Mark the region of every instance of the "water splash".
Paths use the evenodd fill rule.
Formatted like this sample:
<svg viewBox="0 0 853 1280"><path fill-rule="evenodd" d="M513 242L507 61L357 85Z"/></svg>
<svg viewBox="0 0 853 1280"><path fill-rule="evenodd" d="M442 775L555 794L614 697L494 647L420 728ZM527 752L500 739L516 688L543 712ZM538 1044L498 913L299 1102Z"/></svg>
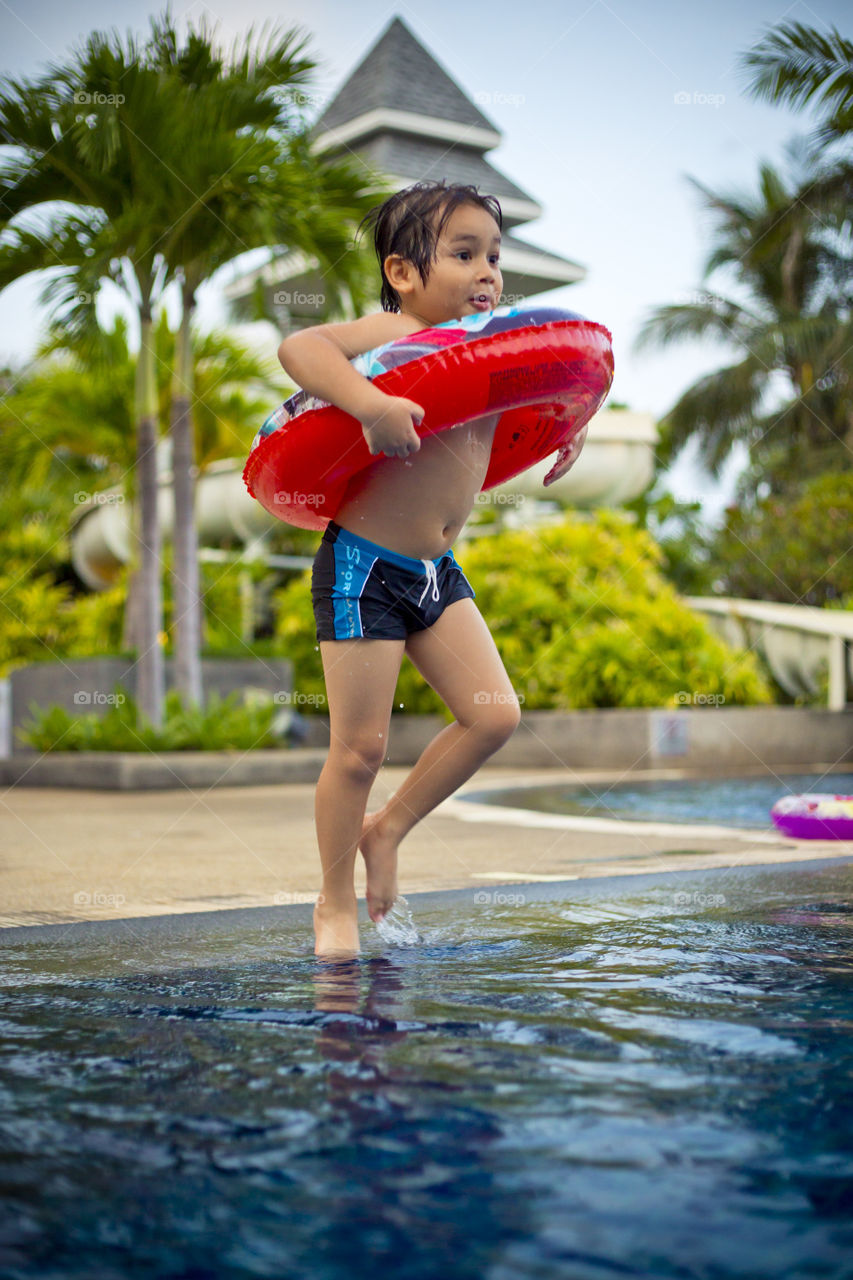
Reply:
<svg viewBox="0 0 853 1280"><path fill-rule="evenodd" d="M417 945L422 939L413 920L411 909L406 898L402 895L398 895L390 909L382 919L376 923L377 931L384 942L404 946Z"/></svg>

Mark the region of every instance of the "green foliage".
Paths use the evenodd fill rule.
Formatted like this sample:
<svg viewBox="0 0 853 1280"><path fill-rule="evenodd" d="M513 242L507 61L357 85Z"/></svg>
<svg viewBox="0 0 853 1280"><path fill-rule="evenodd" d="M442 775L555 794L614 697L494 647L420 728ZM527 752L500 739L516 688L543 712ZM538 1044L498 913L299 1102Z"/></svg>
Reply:
<svg viewBox="0 0 853 1280"><path fill-rule="evenodd" d="M741 63L753 73L751 92L758 98L792 107L817 109L822 121L815 140L824 147L853 129L853 42L834 28L827 33L793 21L767 32L755 47L742 56Z"/></svg>
<svg viewBox="0 0 853 1280"><path fill-rule="evenodd" d="M103 716L96 713L72 714L57 706L43 710L31 704L32 719L25 724L20 734L23 741L38 750L141 752L146 751L243 750L282 745L270 731L278 707L273 703L241 704L237 692L224 699L213 693L204 708L183 709L177 691L167 693L163 726L158 730L140 718L136 702L120 688L116 688L112 705Z"/></svg>
<svg viewBox="0 0 853 1280"><path fill-rule="evenodd" d="M851 255L850 210L853 203L853 165L845 142L853 126L853 42L835 29L821 31L794 21L769 29L739 60L749 76L748 92L767 101L818 114L818 126L812 138L796 138L787 146L787 173L762 163L755 194L715 193L691 178L715 227L703 277L720 283L696 292L693 300L652 310L637 341L638 348L655 342L664 347L685 340L713 337L736 354L736 362L706 375L684 392L663 420L659 456L667 464L688 441L697 441L700 461L715 476L737 441L746 446L750 465L738 488L743 497L764 482L773 494L790 496L803 480L849 464L853 415L853 323L850 306Z"/></svg>
<svg viewBox="0 0 853 1280"><path fill-rule="evenodd" d="M70 568L69 530L81 498L130 481L133 450L132 432L134 360L127 346L125 323L119 319L95 347L54 331L31 366L8 376L9 388L0 405L0 502L4 515L0 538L0 674L32 661L119 651L127 584L123 571L109 591L92 593L78 585ZM265 365L225 335L197 335L194 412L197 419L199 452L203 463L244 451L273 401L285 393L279 377L271 376ZM206 649L218 653L240 651L244 620L240 588L242 568L233 564L202 564ZM155 330L161 432L167 429L175 341L163 315ZM307 550L313 535L282 524L269 535L269 550L296 555ZM166 630L172 635L171 579L164 574ZM268 572L254 566L248 572L255 582ZM163 562L169 563L171 547L166 545Z"/></svg>
<svg viewBox="0 0 853 1280"><path fill-rule="evenodd" d="M115 651L120 643L125 587L121 583L103 594L76 593L71 582L63 578L69 554L66 533L67 513L74 511L70 496L64 497L65 513L53 514L54 491L42 489L34 493L11 492L7 486L0 484L0 497L8 523L2 534L2 558L0 562L0 676L14 667L35 661ZM42 511L35 507L48 498L52 507Z"/></svg>
<svg viewBox="0 0 853 1280"><path fill-rule="evenodd" d="M609 706L671 706L713 698L733 704L768 702L771 696L753 655L734 652L714 636L705 621L690 611L660 574L662 555L650 537L621 515L603 511L594 518L571 517L553 525L484 537L466 544L459 556L516 691L523 697L525 709ZM295 686L300 694L323 694L324 684L310 601L309 574L278 592L277 634L283 652L294 662ZM445 709L409 662L404 661L394 700L394 709L423 712Z"/></svg>
<svg viewBox="0 0 853 1280"><path fill-rule="evenodd" d="M817 606L837 604L853 594L853 554L850 547L850 534L853 527L853 470L827 473L802 485L790 501L771 496L757 501L754 508L731 507L711 549L719 589L724 595Z"/></svg>
<svg viewBox="0 0 853 1280"><path fill-rule="evenodd" d="M655 488L624 504L624 509L635 514L639 528L646 530L656 543L662 555L661 568L664 575L679 593L686 595L704 595L713 591L714 573L710 550L710 538L707 528L702 522L702 506L700 502L681 502L668 491Z"/></svg>

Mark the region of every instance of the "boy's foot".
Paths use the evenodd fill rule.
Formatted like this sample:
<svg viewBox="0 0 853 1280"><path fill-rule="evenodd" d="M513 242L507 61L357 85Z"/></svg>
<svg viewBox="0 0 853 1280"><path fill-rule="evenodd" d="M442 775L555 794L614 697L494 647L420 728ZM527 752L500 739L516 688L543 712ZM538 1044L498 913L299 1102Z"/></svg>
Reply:
<svg viewBox="0 0 853 1280"><path fill-rule="evenodd" d="M375 922L381 920L391 908L398 895L397 876L397 842L382 833L380 825L380 812L366 813L358 846L365 860L367 877L366 895L369 917Z"/></svg>
<svg viewBox="0 0 853 1280"><path fill-rule="evenodd" d="M360 952L357 918L357 907L355 897L343 903L328 901L321 892L314 907L313 918L315 937L315 955L337 959L351 958Z"/></svg>

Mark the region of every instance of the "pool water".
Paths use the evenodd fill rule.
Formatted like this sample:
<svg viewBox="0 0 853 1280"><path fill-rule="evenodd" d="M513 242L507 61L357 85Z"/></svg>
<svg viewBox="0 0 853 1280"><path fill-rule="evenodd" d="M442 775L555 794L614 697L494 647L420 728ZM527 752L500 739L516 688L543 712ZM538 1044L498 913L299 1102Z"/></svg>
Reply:
<svg viewBox="0 0 853 1280"><path fill-rule="evenodd" d="M846 771L821 774L787 774L752 777L643 780L622 783L548 784L466 792L463 798L477 803L528 809L551 814L603 817L641 821L706 823L744 828L771 828L770 808L781 796L810 792L852 794L853 790L853 773Z"/></svg>
<svg viewBox="0 0 853 1280"><path fill-rule="evenodd" d="M0 1063L3 1205L0 1227L0 1268L4 1277L187 1277L362 1277L593 1280L630 1277L841 1279L853 1270L853 862L823 861L777 867L721 869L410 896L421 941L410 947L387 947L365 920L362 957L350 963L319 963L311 954L310 909L289 907L3 931L2 1057Z"/></svg>

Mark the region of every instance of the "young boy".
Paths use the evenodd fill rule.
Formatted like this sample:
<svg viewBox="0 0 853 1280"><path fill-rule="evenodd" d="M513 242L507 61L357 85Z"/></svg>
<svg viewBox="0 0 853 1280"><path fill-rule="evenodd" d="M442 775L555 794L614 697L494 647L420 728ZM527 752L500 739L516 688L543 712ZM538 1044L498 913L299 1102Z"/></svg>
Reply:
<svg viewBox="0 0 853 1280"><path fill-rule="evenodd" d="M415 824L470 777L511 735L519 722L519 706L497 650L450 547L465 523L487 471L496 416L485 417L420 440L414 428L425 413L416 401L384 394L351 366L350 359L385 343L439 323L497 307L503 287L499 263L501 211L497 201L470 186L419 183L392 196L369 214L382 276L382 311L355 321L317 326L285 338L277 353L286 371L300 386L358 418L375 462L351 481L334 521L328 525L314 563L312 593L330 714L331 748L317 785L314 813L324 881L314 910L315 954L350 957L359 951L354 869L358 849L366 863L366 896L370 919L381 921L397 897L397 846ZM404 652L456 716L427 747L405 780L381 810L365 815L368 793L385 756L393 696Z"/></svg>

